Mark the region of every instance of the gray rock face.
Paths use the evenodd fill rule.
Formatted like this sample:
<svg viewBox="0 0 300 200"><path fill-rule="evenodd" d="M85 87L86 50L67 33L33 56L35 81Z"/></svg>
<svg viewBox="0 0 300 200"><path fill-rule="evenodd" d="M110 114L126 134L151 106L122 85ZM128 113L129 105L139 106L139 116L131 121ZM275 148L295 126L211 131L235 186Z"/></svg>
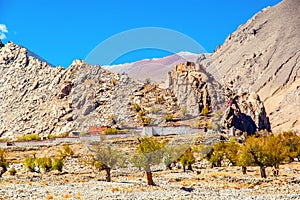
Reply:
<svg viewBox="0 0 300 200"><path fill-rule="evenodd" d="M208 108L211 111L220 109L224 101L224 92L220 84L213 79L204 69L203 67L198 64L187 62L184 64L175 65L173 73L169 73L166 87L170 88L178 99L178 104L184 109L186 109L188 114L194 117L199 116L201 112L204 108Z"/></svg>
<svg viewBox="0 0 300 200"><path fill-rule="evenodd" d="M236 94L231 91L228 95L228 106L224 114L222 121L223 128L225 129L225 132L234 135L240 135L245 132L249 134L253 134L260 130L264 130L271 131L271 126L265 110L264 104L256 93L239 92Z"/></svg>
<svg viewBox="0 0 300 200"><path fill-rule="evenodd" d="M222 78L225 82L233 81L234 87L242 89L244 91L254 92L258 93L263 101L265 102L266 110L270 116L273 131L280 131L292 129L300 129L300 124L298 120L300 118L299 105L297 100L299 97L289 98L291 92L296 90L300 83L300 61L300 39L299 35L300 29L300 1L296 0L284 0L273 7L267 8L253 16L246 24L240 26L234 33L230 34L222 46L216 49L211 58L212 62L208 68L207 66L208 71L214 75L219 82Z"/></svg>
<svg viewBox="0 0 300 200"><path fill-rule="evenodd" d="M134 122L129 120L127 110L129 110L128 102L133 91L137 89L142 85L123 75L112 73L97 66L91 66L79 60L75 60L69 68L65 69L61 67L53 67L28 55L26 49L12 43L8 43L0 48L0 106L1 110L0 117L0 133L1 137L12 138L25 134L32 133L37 133L42 136L46 136L50 133L57 133L69 131L77 131L86 130L88 126L101 125L109 125L112 116L116 116L117 122L124 120L130 125L135 125Z"/></svg>

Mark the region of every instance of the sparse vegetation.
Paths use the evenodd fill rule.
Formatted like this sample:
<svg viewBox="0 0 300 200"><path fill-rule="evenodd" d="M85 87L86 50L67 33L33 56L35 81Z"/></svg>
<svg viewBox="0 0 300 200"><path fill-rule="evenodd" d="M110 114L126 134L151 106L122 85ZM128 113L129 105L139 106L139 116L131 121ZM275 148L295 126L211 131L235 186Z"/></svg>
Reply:
<svg viewBox="0 0 300 200"><path fill-rule="evenodd" d="M201 112L201 115L206 116L209 114L209 108L207 106L203 108Z"/></svg>
<svg viewBox="0 0 300 200"><path fill-rule="evenodd" d="M118 134L118 132L117 128L113 127L112 128L108 128L103 131L102 130L102 134L107 135L113 135Z"/></svg>
<svg viewBox="0 0 300 200"><path fill-rule="evenodd" d="M262 178L266 178L266 174L265 167L272 167L274 175L277 176L278 174L279 165L293 161L293 159L299 156L300 139L296 134L289 132L285 132L278 135L265 134L261 136L254 135L247 138L245 143L241 145L232 140L228 143L218 143L213 146L211 150L206 155L206 157L213 167L219 167L222 165L222 161L228 161L232 165L242 166L243 173L246 173L246 167L251 166L260 166L260 173Z"/></svg>
<svg viewBox="0 0 300 200"><path fill-rule="evenodd" d="M17 137L17 141L30 141L37 140L41 140L41 137L37 134L31 133L33 134L28 134L23 136Z"/></svg>
<svg viewBox="0 0 300 200"><path fill-rule="evenodd" d="M61 150L59 150L59 157L63 159L68 158L66 157L70 157L74 155L74 151L73 150L70 146L71 145L65 144L63 145Z"/></svg>
<svg viewBox="0 0 300 200"><path fill-rule="evenodd" d="M162 104L163 100L163 97L159 96L158 98L157 96L156 103L161 104Z"/></svg>
<svg viewBox="0 0 300 200"><path fill-rule="evenodd" d="M192 166L192 164L194 164L196 159L195 158L194 156L191 148L188 148L180 158L180 160L179 158L180 162L183 167L183 171L185 172L186 170L186 166L189 168L187 169L193 171Z"/></svg>
<svg viewBox="0 0 300 200"><path fill-rule="evenodd" d="M166 115L165 114L164 118L166 122L168 122L172 121L174 117L173 114L170 113Z"/></svg>
<svg viewBox="0 0 300 200"><path fill-rule="evenodd" d="M137 112L138 112L142 109L141 108L138 104L134 104L133 107L133 109Z"/></svg>
<svg viewBox="0 0 300 200"><path fill-rule="evenodd" d="M61 158L55 158L53 159L52 160L52 169L54 170L58 170L59 172L63 172L62 171L64 164L63 159Z"/></svg>
<svg viewBox="0 0 300 200"><path fill-rule="evenodd" d="M60 133L57 137L69 137L70 133L71 132L64 132Z"/></svg>

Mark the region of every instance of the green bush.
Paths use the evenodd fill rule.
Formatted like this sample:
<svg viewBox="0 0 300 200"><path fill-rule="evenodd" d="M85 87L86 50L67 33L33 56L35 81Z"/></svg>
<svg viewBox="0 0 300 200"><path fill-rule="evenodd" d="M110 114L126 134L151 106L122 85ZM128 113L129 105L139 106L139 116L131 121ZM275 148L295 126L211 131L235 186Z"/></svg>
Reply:
<svg viewBox="0 0 300 200"><path fill-rule="evenodd" d="M60 151L59 149L59 157L63 159L65 159L66 157L70 157L75 154L74 153L73 149L69 146L71 145L66 144L65 143Z"/></svg>
<svg viewBox="0 0 300 200"><path fill-rule="evenodd" d="M41 158L36 158L34 162L35 166L39 169L40 172L41 169L45 171L46 172L50 171L52 167L52 162L50 157L43 157Z"/></svg>
<svg viewBox="0 0 300 200"><path fill-rule="evenodd" d="M61 158L55 158L53 159L52 160L52 169L54 170L58 170L59 172L63 172L62 171L64 164L63 159Z"/></svg>
<svg viewBox="0 0 300 200"><path fill-rule="evenodd" d="M134 104L133 107L133 109L137 112L138 112L142 109L141 108L138 104Z"/></svg>
<svg viewBox="0 0 300 200"><path fill-rule="evenodd" d="M31 172L34 172L35 170L35 161L34 163L35 159L30 156L28 157L26 157L23 164L24 164L24 168Z"/></svg>
<svg viewBox="0 0 300 200"><path fill-rule="evenodd" d="M59 134L58 137L68 137L70 134L70 132L63 132Z"/></svg>
<svg viewBox="0 0 300 200"><path fill-rule="evenodd" d="M207 116L209 112L209 108L208 107L204 107L201 112L201 115L206 116Z"/></svg>
<svg viewBox="0 0 300 200"><path fill-rule="evenodd" d="M51 140L56 138L56 135L54 134L48 134L47 137L47 139L51 139Z"/></svg>
<svg viewBox="0 0 300 200"><path fill-rule="evenodd" d="M180 163L182 164L184 172L186 171L186 166L188 166L188 170L192 170L193 172L192 168L192 164L196 163L195 162L195 158L194 156L191 148L188 148L180 158Z"/></svg>
<svg viewBox="0 0 300 200"><path fill-rule="evenodd" d="M174 117L173 114L170 113L166 115L165 114L164 118L166 122L168 122L172 121Z"/></svg>
<svg viewBox="0 0 300 200"><path fill-rule="evenodd" d="M106 130L102 131L102 134L107 135L113 135L118 133L118 130L114 127L112 128L107 128Z"/></svg>
<svg viewBox="0 0 300 200"><path fill-rule="evenodd" d="M33 134L28 134L24 136L21 136L17 138L17 141L30 141L37 140L41 140L41 137L37 134L31 133Z"/></svg>

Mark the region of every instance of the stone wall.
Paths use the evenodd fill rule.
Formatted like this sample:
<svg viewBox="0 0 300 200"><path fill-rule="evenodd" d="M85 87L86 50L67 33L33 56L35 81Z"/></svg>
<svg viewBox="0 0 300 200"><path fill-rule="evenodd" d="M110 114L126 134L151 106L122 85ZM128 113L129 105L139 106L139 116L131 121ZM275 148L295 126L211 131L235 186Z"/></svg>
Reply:
<svg viewBox="0 0 300 200"><path fill-rule="evenodd" d="M191 128L188 126L169 127L160 127L156 126L158 127L144 127L141 134L143 136L162 136L175 134L176 135L188 134L197 133L201 133L204 131L201 129L195 129Z"/></svg>

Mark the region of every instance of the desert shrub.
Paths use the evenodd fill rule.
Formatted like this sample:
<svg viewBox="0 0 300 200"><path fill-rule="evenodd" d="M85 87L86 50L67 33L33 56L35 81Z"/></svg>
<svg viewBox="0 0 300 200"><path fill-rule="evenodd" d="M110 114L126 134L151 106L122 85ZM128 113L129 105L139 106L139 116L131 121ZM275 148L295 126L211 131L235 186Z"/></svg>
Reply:
<svg viewBox="0 0 300 200"><path fill-rule="evenodd" d="M171 165L172 163L176 163L180 158L186 150L187 148L187 146L185 145L165 145L162 151L163 151L163 161L167 169L171 169Z"/></svg>
<svg viewBox="0 0 300 200"><path fill-rule="evenodd" d="M15 168L11 168L9 171L9 173L11 176L15 176L17 174L17 170Z"/></svg>
<svg viewBox="0 0 300 200"><path fill-rule="evenodd" d="M102 133L106 135L111 135L119 133L118 132L118 130L114 127L112 128L108 128L102 132Z"/></svg>
<svg viewBox="0 0 300 200"><path fill-rule="evenodd" d="M32 172L36 171L35 170L35 161L34 163L35 159L33 157L29 156L30 157L26 157L23 164L24 164L24 168L29 171Z"/></svg>
<svg viewBox="0 0 300 200"><path fill-rule="evenodd" d="M38 168L38 172L40 172L42 170L46 172L49 172L51 170L52 166L52 162L50 157L42 157L40 158L36 158L34 162L35 166Z"/></svg>
<svg viewBox="0 0 300 200"><path fill-rule="evenodd" d="M141 108L138 104L134 104L133 107L133 109L137 112L138 112L142 109Z"/></svg>
<svg viewBox="0 0 300 200"><path fill-rule="evenodd" d="M63 159L61 158L53 158L52 161L52 169L54 170L58 170L59 172L63 172L62 171L64 164Z"/></svg>
<svg viewBox="0 0 300 200"><path fill-rule="evenodd" d="M28 134L24 136L17 137L17 141L28 141L37 140L41 140L41 137L37 134L31 133L33 134Z"/></svg>
<svg viewBox="0 0 300 200"><path fill-rule="evenodd" d="M172 121L174 117L173 114L170 113L166 115L165 114L164 118L166 122L168 122Z"/></svg>
<svg viewBox="0 0 300 200"><path fill-rule="evenodd" d="M146 126L150 125L152 120L151 119L151 118L147 116L143 116L145 117L142 117L142 122L144 126Z"/></svg>
<svg viewBox="0 0 300 200"><path fill-rule="evenodd" d="M59 134L58 137L69 137L70 133L71 132L63 132Z"/></svg>
<svg viewBox="0 0 300 200"><path fill-rule="evenodd" d="M46 138L49 139L55 139L56 137L56 135L54 134L48 134Z"/></svg>
<svg viewBox="0 0 300 200"><path fill-rule="evenodd" d="M5 151L1 148L0 149L0 177L2 177L2 175L6 172L9 165L9 163L7 159L6 160L6 155Z"/></svg>
<svg viewBox="0 0 300 200"><path fill-rule="evenodd" d="M156 103L161 104L162 104L163 100L163 98L159 96L158 98L157 96Z"/></svg>
<svg viewBox="0 0 300 200"><path fill-rule="evenodd" d="M70 156L74 155L74 151L73 150L70 146L71 145L65 144L63 145L61 150L59 150L59 157L63 159L67 158L68 157L72 157Z"/></svg>
<svg viewBox="0 0 300 200"><path fill-rule="evenodd" d="M87 134L87 132L85 131L81 131L79 134L79 136L86 136Z"/></svg>
<svg viewBox="0 0 300 200"><path fill-rule="evenodd" d="M147 79L146 77L144 83L146 84L150 84L151 83L151 79L148 77Z"/></svg>
<svg viewBox="0 0 300 200"><path fill-rule="evenodd" d="M201 112L201 115L206 116L207 116L209 112L209 108L207 106L203 108Z"/></svg>

